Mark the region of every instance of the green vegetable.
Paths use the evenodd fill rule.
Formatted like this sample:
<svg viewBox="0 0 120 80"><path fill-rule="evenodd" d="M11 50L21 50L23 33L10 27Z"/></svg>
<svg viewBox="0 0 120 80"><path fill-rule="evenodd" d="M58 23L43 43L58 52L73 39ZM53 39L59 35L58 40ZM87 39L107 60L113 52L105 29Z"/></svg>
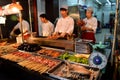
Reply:
<svg viewBox="0 0 120 80"><path fill-rule="evenodd" d="M65 59L69 58L70 54L66 52L58 58L63 59Z"/></svg>
<svg viewBox="0 0 120 80"><path fill-rule="evenodd" d="M82 58L80 62L80 63L87 64L88 64L88 59L84 58Z"/></svg>
<svg viewBox="0 0 120 80"><path fill-rule="evenodd" d="M74 55L70 55L68 59L67 60L69 61L76 62L76 57Z"/></svg>
<svg viewBox="0 0 120 80"><path fill-rule="evenodd" d="M83 58L77 57L73 55L68 53L69 52L65 52L63 55L59 56L60 59L67 60L73 62L81 63L86 64L88 64L88 59L87 58Z"/></svg>

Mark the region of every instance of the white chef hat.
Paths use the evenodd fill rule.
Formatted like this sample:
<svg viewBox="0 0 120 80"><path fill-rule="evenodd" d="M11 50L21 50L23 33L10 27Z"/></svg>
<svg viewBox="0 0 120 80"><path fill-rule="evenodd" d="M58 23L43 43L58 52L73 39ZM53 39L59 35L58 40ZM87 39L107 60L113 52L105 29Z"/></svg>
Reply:
<svg viewBox="0 0 120 80"><path fill-rule="evenodd" d="M93 8L92 7L88 7L87 10L88 11L93 13Z"/></svg>
<svg viewBox="0 0 120 80"><path fill-rule="evenodd" d="M66 5L62 5L60 9L61 10L68 10L68 6Z"/></svg>

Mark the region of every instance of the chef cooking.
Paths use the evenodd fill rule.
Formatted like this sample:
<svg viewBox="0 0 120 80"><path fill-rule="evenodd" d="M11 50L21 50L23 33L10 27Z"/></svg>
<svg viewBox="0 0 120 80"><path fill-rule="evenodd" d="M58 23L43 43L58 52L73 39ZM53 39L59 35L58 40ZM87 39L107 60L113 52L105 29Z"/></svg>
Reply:
<svg viewBox="0 0 120 80"><path fill-rule="evenodd" d="M81 28L82 32L81 38L83 39L92 40L93 43L95 43L95 39L96 41L95 36L97 25L97 19L96 18L92 16L93 12L93 8L92 7L88 7L86 11L86 18L82 20L78 20L77 25L78 23L78 26L82 24Z"/></svg>
<svg viewBox="0 0 120 80"><path fill-rule="evenodd" d="M22 19L22 25L24 38L25 38L30 34L29 25L29 24L26 20ZM10 34L11 36L21 36L21 34L18 35L15 34L15 32L18 28L20 31L20 33L22 33L21 25L19 15L16 15L17 19L19 22L18 21L17 26L16 24Z"/></svg>
<svg viewBox="0 0 120 80"><path fill-rule="evenodd" d="M47 15L46 14L42 14L39 16L42 23L41 28L42 26L42 36L51 36L51 34L52 34L54 30L54 26L48 19Z"/></svg>
<svg viewBox="0 0 120 80"><path fill-rule="evenodd" d="M61 18L58 19L55 29L55 31L51 37L48 38L56 39L61 38L59 37L63 38L67 35L72 35L74 27L74 22L73 17L72 19L69 15L68 17L68 6L64 5L60 8L60 10Z"/></svg>

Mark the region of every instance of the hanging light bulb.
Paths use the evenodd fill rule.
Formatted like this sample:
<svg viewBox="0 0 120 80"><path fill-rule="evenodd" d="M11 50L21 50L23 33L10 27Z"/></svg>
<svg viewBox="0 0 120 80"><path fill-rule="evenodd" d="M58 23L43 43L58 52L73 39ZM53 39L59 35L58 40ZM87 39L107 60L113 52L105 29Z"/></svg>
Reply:
<svg viewBox="0 0 120 80"><path fill-rule="evenodd" d="M17 3L12 3L9 5L9 9L15 9L15 8L19 10L23 10L22 6L18 3L20 2L15 2Z"/></svg>
<svg viewBox="0 0 120 80"><path fill-rule="evenodd" d="M18 3L20 2L17 2L9 4L8 11L9 9L9 11L11 15L13 12L13 14L18 13L22 10L23 10L22 6Z"/></svg>
<svg viewBox="0 0 120 80"><path fill-rule="evenodd" d="M18 3L20 2L16 2L14 3L8 4L4 6L2 6L2 12L0 9L0 14L1 12L0 16L8 15L12 14L16 14L20 12L22 10L23 10L22 6Z"/></svg>

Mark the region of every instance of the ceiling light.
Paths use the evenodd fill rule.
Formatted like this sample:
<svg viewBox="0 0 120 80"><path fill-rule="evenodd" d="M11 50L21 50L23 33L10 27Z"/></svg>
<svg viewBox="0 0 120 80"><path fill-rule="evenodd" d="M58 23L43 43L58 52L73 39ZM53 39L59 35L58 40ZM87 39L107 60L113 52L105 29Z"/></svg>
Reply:
<svg viewBox="0 0 120 80"><path fill-rule="evenodd" d="M18 3L20 2L15 2L17 3L13 3L9 5L9 9L15 8L19 10L23 10L22 6Z"/></svg>
<svg viewBox="0 0 120 80"><path fill-rule="evenodd" d="M105 0L107 1L110 6L111 4L112 3L108 0Z"/></svg>
<svg viewBox="0 0 120 80"><path fill-rule="evenodd" d="M98 0L95 1L98 2L101 6L102 3Z"/></svg>
<svg viewBox="0 0 120 80"><path fill-rule="evenodd" d="M18 3L20 2L15 2L17 3L12 3L1 7L0 12L0 16L8 15L13 14L17 14L18 13L22 10L23 10L22 6Z"/></svg>

